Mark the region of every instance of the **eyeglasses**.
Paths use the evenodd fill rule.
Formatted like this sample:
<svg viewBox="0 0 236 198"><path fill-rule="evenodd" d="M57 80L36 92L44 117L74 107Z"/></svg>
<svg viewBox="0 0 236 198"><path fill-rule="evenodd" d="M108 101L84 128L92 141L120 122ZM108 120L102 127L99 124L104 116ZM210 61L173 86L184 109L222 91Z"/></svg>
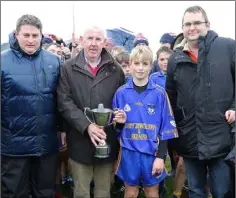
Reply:
<svg viewBox="0 0 236 198"><path fill-rule="evenodd" d="M190 28L192 24L194 27L199 27L201 24L206 23L208 22L204 21L206 22L198 21L193 21L195 22L190 23L192 22L187 22L183 24L183 27Z"/></svg>

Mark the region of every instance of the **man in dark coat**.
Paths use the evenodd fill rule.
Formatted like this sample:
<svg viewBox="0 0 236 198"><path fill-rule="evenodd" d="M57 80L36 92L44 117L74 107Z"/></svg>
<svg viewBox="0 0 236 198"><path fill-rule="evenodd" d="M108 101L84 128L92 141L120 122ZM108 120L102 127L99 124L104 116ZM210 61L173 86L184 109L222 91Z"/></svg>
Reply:
<svg viewBox="0 0 236 198"><path fill-rule="evenodd" d="M214 31L209 30L210 24L205 11L200 6L193 6L186 10L182 21L183 27L183 32L186 42L182 42L183 46L176 49L169 59L167 70L167 75L166 88L174 113L179 134L179 138L172 142L177 152L183 157L186 170L189 188L189 194L191 198L206 196L205 188L207 180L207 172L209 172L210 180L210 186L213 197L223 198L229 189L230 181L229 167L225 164L224 159L233 147L233 137L231 132L232 126L235 120L235 41L231 39L219 37Z"/></svg>
<svg viewBox="0 0 236 198"><path fill-rule="evenodd" d="M124 84L125 80L124 74L120 66L114 60L108 51L104 48L106 41L104 32L105 31L97 27L92 27L85 30L83 40L82 42L83 48L78 55L66 62L62 67L57 93L58 93L58 108L65 120L67 121L71 128L68 134L68 149L74 184L74 197L89 197L89 188L91 180L94 179L95 186L94 193L94 197L110 197L110 192L111 178L116 158L117 146L116 135L113 126L109 126L104 129L99 128L96 124L90 123L84 114L84 108L88 107L92 109L98 108L98 104L101 103L107 108L112 109L112 99L115 92L120 86ZM110 157L103 159L101 159L94 157L95 151L95 147L99 142L103 142L105 138L110 148Z"/></svg>

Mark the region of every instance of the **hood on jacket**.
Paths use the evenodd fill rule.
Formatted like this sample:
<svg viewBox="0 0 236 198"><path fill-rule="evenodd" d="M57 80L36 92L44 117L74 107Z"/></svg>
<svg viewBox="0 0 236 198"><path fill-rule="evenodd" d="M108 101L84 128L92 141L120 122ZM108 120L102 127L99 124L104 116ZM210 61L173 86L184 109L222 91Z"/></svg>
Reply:
<svg viewBox="0 0 236 198"><path fill-rule="evenodd" d="M22 54L20 55L25 55L29 56L29 54L28 54L23 50L20 48L17 38L16 40L15 31L14 31L10 33L9 36L9 41L10 47L15 53L19 55ZM36 55L41 51L43 43L43 38L44 38L42 34L42 38L41 41L40 46L33 55L34 56Z"/></svg>
<svg viewBox="0 0 236 198"><path fill-rule="evenodd" d="M205 51L208 51L210 46L210 45L214 39L218 37L218 34L215 32L211 30L209 30L206 36L200 36L199 39L198 43L199 42L204 41L204 46L205 46L207 50ZM178 45L176 45L174 49L181 48L183 48L187 42L188 41L184 38Z"/></svg>

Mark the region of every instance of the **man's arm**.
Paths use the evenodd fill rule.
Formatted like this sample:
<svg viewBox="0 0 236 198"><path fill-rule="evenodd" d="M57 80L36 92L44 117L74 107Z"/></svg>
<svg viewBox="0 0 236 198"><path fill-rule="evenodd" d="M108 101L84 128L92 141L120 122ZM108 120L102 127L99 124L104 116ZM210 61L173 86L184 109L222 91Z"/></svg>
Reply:
<svg viewBox="0 0 236 198"><path fill-rule="evenodd" d="M61 69L57 91L58 106L58 110L62 115L68 123L70 125L78 131L82 133L84 133L88 127L91 123L88 121L83 112L81 109L79 109L73 100L71 92L70 86L66 69L67 65L68 66L66 62L61 68Z"/></svg>
<svg viewBox="0 0 236 198"><path fill-rule="evenodd" d="M235 42L233 39L232 46L232 57L231 66L231 70L234 86L234 99L232 104L230 108L230 110L236 111L235 110Z"/></svg>

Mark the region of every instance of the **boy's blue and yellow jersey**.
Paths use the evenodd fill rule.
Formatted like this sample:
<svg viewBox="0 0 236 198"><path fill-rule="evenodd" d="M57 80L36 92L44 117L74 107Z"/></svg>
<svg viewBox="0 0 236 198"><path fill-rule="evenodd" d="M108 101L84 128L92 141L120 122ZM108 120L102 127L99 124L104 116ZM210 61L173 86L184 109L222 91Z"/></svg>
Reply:
<svg viewBox="0 0 236 198"><path fill-rule="evenodd" d="M157 71L159 72L152 73L149 78L155 85L158 85L165 89L166 77L166 75L161 71Z"/></svg>
<svg viewBox="0 0 236 198"><path fill-rule="evenodd" d="M127 120L119 136L120 142L122 147L135 151L152 155L155 155L158 149L159 140L165 140L174 138L178 136L172 110L170 104L168 97L165 91L162 87L155 85L149 80L147 88L144 92L140 94L135 91L133 83L133 80L129 80L126 84L119 88L115 94L113 100L113 108L117 108L121 109L125 111L127 115Z"/></svg>

